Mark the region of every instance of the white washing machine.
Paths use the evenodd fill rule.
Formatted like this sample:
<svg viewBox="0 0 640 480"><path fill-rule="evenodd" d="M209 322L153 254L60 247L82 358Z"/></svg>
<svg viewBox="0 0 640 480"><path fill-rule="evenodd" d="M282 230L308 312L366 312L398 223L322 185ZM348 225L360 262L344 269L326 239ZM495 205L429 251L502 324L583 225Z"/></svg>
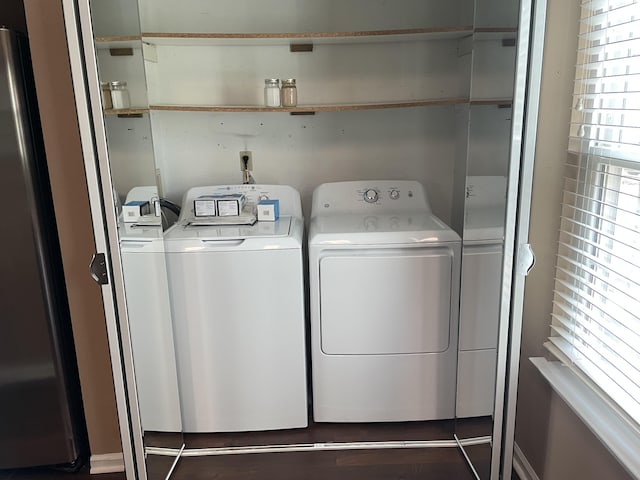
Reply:
<svg viewBox="0 0 640 480"><path fill-rule="evenodd" d="M137 394L142 426L144 431L177 432L182 431L172 326L162 228L159 217L148 215L136 223L119 223L119 237L127 307L136 381ZM156 186L132 188L125 201L158 199Z"/></svg>
<svg viewBox="0 0 640 480"><path fill-rule="evenodd" d="M502 270L506 197L506 176L468 176L467 181L467 196L465 204L465 220L463 236L463 255L460 312L460 329L458 367L457 417L472 417L493 415L494 402L498 332Z"/></svg>
<svg viewBox="0 0 640 480"><path fill-rule="evenodd" d="M415 181L358 181L325 184L318 187L313 195L309 240L309 257L313 402L314 420L318 422L388 422L453 418L455 413L459 283L461 241L458 235L432 213L424 188Z"/></svg>
<svg viewBox="0 0 640 480"><path fill-rule="evenodd" d="M289 186L255 185L234 185L192 188L185 194L179 221L164 235L175 332L183 427L185 432L216 432L253 431L304 427L308 424L302 247L303 221L299 192ZM262 198L279 199L279 220L257 222L252 225L217 225L221 221L239 221L234 220L194 216L194 200L202 195L245 193L249 207Z"/></svg>

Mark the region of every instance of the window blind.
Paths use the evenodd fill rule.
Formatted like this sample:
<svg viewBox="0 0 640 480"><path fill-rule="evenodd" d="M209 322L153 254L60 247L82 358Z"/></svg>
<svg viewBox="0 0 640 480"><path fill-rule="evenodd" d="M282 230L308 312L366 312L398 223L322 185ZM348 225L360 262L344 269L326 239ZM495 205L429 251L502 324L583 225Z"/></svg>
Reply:
<svg viewBox="0 0 640 480"><path fill-rule="evenodd" d="M550 341L557 353L584 373L639 426L640 418L640 0L582 0L568 156L565 172L562 211L556 266Z"/></svg>

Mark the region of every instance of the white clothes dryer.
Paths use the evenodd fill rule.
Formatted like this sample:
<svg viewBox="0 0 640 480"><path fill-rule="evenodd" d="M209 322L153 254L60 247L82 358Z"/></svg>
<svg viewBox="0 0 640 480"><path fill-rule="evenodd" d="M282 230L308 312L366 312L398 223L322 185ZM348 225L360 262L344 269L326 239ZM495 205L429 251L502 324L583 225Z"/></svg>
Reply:
<svg viewBox="0 0 640 480"><path fill-rule="evenodd" d="M314 191L309 236L309 257L313 404L314 420L318 422L388 422L453 418L455 411L459 279L461 242L457 234L433 214L422 184L412 181L359 181L323 184Z"/></svg>
<svg viewBox="0 0 640 480"><path fill-rule="evenodd" d="M460 330L458 364L458 379L456 417L488 416L493 414L494 404L501 283L502 272L506 194L506 176L468 176L463 241L463 254L460 311Z"/></svg>
<svg viewBox="0 0 640 480"><path fill-rule="evenodd" d="M162 228L159 216L147 215L135 223L125 223L120 220L118 229L129 327L136 379L136 388L142 427L144 431L182 432L173 335ZM128 194L125 201L151 201L158 198L156 186L134 187Z"/></svg>
<svg viewBox="0 0 640 480"><path fill-rule="evenodd" d="M303 220L299 193L293 187L273 185L232 185L192 188L185 195L179 220L165 235L169 281L176 338L176 348L184 432L216 432L253 431L304 427L308 425L303 271L302 252ZM278 199L280 218L275 221L260 221L250 225L219 225L220 219L194 216L194 200L204 195L216 195L244 193L250 209L260 199Z"/></svg>

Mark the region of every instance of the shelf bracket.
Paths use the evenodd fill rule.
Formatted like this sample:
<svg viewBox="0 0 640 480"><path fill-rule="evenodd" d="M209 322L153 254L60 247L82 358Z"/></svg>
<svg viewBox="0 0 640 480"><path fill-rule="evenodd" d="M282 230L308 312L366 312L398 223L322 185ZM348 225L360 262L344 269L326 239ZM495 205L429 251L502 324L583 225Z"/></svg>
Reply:
<svg viewBox="0 0 640 480"><path fill-rule="evenodd" d="M133 48L109 48L110 55L113 56L133 56Z"/></svg>
<svg viewBox="0 0 640 480"><path fill-rule="evenodd" d="M291 43L289 47L290 48L290 52L294 53L307 52L312 52L313 50L313 43Z"/></svg>
<svg viewBox="0 0 640 480"><path fill-rule="evenodd" d="M305 116L314 115L317 113L314 111L303 111L301 112L289 112L291 116Z"/></svg>

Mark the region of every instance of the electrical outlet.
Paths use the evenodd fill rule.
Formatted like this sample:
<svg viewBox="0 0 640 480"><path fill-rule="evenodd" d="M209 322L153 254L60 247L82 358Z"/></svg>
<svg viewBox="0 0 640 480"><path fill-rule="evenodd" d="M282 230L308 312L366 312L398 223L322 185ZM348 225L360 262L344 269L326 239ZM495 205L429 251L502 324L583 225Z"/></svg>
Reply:
<svg viewBox="0 0 640 480"><path fill-rule="evenodd" d="M239 152L240 160L240 165L241 171L243 171L247 170L252 171L253 169L253 165L252 152L250 151L241 151ZM245 165L245 161L246 159L246 163Z"/></svg>

